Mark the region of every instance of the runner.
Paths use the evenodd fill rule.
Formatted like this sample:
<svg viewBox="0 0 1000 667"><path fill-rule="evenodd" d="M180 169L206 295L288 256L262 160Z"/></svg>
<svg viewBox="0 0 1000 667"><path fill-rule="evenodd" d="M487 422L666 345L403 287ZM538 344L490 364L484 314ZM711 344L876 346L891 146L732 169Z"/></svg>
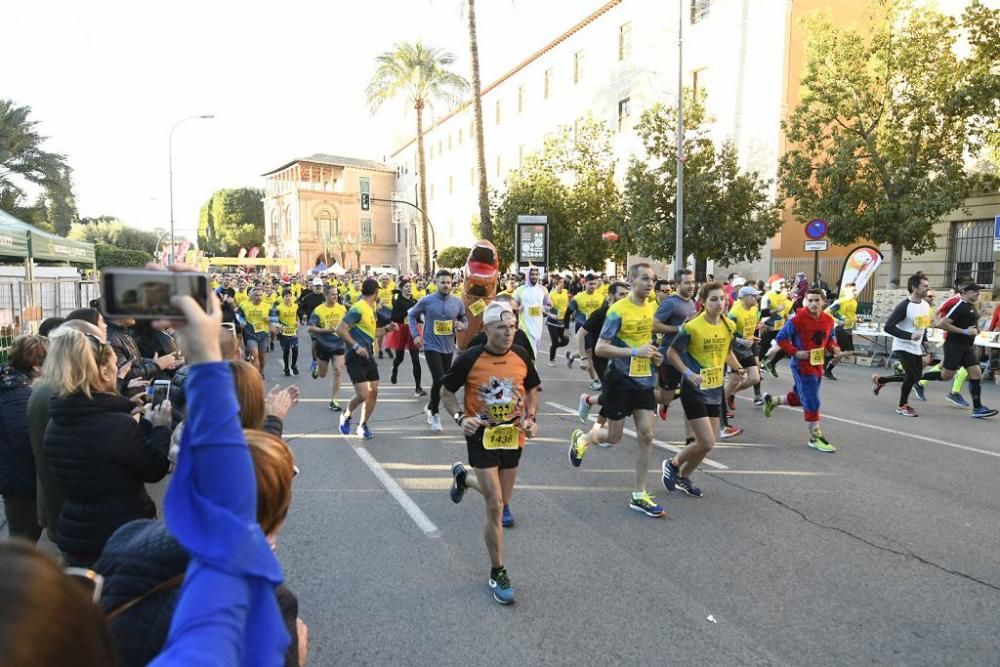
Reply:
<svg viewBox="0 0 1000 667"><path fill-rule="evenodd" d="M674 337L667 351L667 360L685 381L681 388L681 401L687 422L696 439L670 459L665 459L661 466L663 485L669 491L680 490L693 497L700 498L704 494L689 478L714 447L720 427L725 369L727 365L743 382L748 374L733 352L733 342L737 324L724 316L727 299L722 283L713 282L702 285L698 296L704 310L695 317L683 323Z"/></svg>
<svg viewBox="0 0 1000 667"><path fill-rule="evenodd" d="M415 385L415 397L422 397L428 395L422 388L422 377L419 351L413 341L406 320L408 311L417 303L413 293L413 281L404 279L400 283L392 306L391 320L398 325L397 329L385 338L386 348L394 352L390 382L395 386L398 378L398 370L406 353L410 357Z"/></svg>
<svg viewBox="0 0 1000 667"><path fill-rule="evenodd" d="M599 279L593 274L587 274L584 291L577 294L570 300L565 317L565 323L568 328L571 317L576 325L574 331L578 331L592 313L603 305L605 301L604 296L597 292ZM591 379L591 389L598 391L601 387L601 381L597 376L592 365L587 369ZM571 369L574 360L583 357L567 349L566 355L567 365ZM591 356L596 340L588 339L586 348L587 356Z"/></svg>
<svg viewBox="0 0 1000 667"><path fill-rule="evenodd" d="M785 282L780 275L776 274L771 277L771 289L762 298L760 306L763 326L760 349L762 364L761 366L777 379L778 375L775 364L784 356L779 347L772 352L772 343L783 326L790 309L791 303L788 297Z"/></svg>
<svg viewBox="0 0 1000 667"><path fill-rule="evenodd" d="M237 308L237 316L244 330L244 338L245 348L251 362L257 366L263 378L271 326L270 314L271 306L262 302L261 288L255 287L250 292L250 298Z"/></svg>
<svg viewBox="0 0 1000 667"><path fill-rule="evenodd" d="M979 315L975 307L981 287L975 283L968 283L959 289L959 300L949 309L938 325L948 334L944 344L944 357L941 370L924 373L923 378L931 381L950 380L961 367L967 370L969 390L973 403L972 417L983 418L994 416L999 411L982 406L981 391L982 374L975 345L975 337L979 334L978 323Z"/></svg>
<svg viewBox="0 0 1000 667"><path fill-rule="evenodd" d="M825 300L822 289L809 289L805 296L805 305L785 323L775 339L791 360L790 365L795 387L783 398L764 394L764 415L770 417L775 407L784 403L793 406L802 406L805 420L810 434L808 446L824 453L833 453L837 449L823 436L820 426L820 389L826 350L832 353L838 358L851 353L842 353L833 338L834 318L823 311Z"/></svg>
<svg viewBox="0 0 1000 667"><path fill-rule="evenodd" d="M483 323L487 338L485 345L471 347L459 356L443 379L442 401L466 437L469 464L476 474L469 478L465 464L457 461L452 467L453 481L450 494L453 502L460 503L467 489L471 488L483 494L486 503L485 540L491 563L489 587L496 601L507 606L514 602L514 592L503 559L503 524L513 525L509 504L525 439L538 435L535 419L540 381L533 364L525 350L512 344L518 325L509 304L492 301L483 313ZM463 388L463 406L459 406L456 393Z"/></svg>
<svg viewBox="0 0 1000 667"><path fill-rule="evenodd" d="M555 358L558 348L569 345L569 338L566 334L566 328L563 320L567 310L570 296L564 285L564 278L557 274L550 274L551 281L549 295L552 302L552 309L547 313L546 324L551 340L548 365L553 368L556 364Z"/></svg>
<svg viewBox="0 0 1000 667"><path fill-rule="evenodd" d="M583 351L585 344L585 339L589 337L598 338L603 329L608 311L611 305L629 296L630 289L627 283L617 282L610 286L608 294L608 303L592 313L576 335L577 348ZM606 422L606 413L603 407L606 403L605 396L606 390L602 389L601 393L596 397L586 393L581 394L578 406L578 417L581 422L587 423L591 406L596 403L601 406L597 423L603 426ZM596 355L593 360L595 370L599 378L604 378L609 361L607 358ZM597 446L606 447L612 446L605 442L599 442ZM581 366L587 363L587 358L582 358L580 362Z"/></svg>
<svg viewBox="0 0 1000 667"><path fill-rule="evenodd" d="M693 299L696 287L694 272L689 269L681 269L675 272L676 291L661 301L656 311L652 331L663 335L660 345L660 353L665 356L674 338L679 331L682 324L696 314L696 306ZM667 421L669 404L679 393L682 376L671 364L661 364L658 370L658 402L657 413L661 420Z"/></svg>
<svg viewBox="0 0 1000 667"><path fill-rule="evenodd" d="M886 383L902 382L899 402L896 413L908 417L916 417L918 413L908 404L910 391L921 378L924 358L923 342L928 328L932 325L932 309L925 299L929 286L928 279L919 273L908 278L907 286L909 297L900 302L887 319L884 326L884 331L892 336L892 352L902 366L904 372L886 377L872 374L872 391L876 397Z"/></svg>
<svg viewBox="0 0 1000 667"><path fill-rule="evenodd" d="M971 406L961 393L969 374L965 368L959 368L953 379L951 390L945 397L949 402L958 407L966 408ZM956 280L954 287L954 294L944 301L937 310L938 321L944 317L949 310L957 304L960 299L959 290L962 285L973 282L968 278L963 276L960 280ZM915 388L919 400L926 400L923 390L930 381L922 378ZM932 371L938 371L942 369L941 360L935 365L926 369L925 374ZM933 307L933 299L930 292L927 299ZM949 336L946 331L944 335L946 341Z"/></svg>
<svg viewBox="0 0 1000 667"><path fill-rule="evenodd" d="M290 289L286 289L282 296L282 302L275 306L272 312L272 319L277 318L278 323L276 327L279 335L279 340L282 350L285 376L299 375L297 364L299 352L298 345L298 313L299 307L293 300L293 295Z"/></svg>
<svg viewBox="0 0 1000 667"><path fill-rule="evenodd" d="M340 432L348 436L351 431L351 418L357 408L363 406L362 418L357 428L357 435L369 440L374 437L368 425L377 403L379 380L379 372L373 346L378 335L395 330L395 325L390 322L384 326L379 327L376 315L378 284L374 279L366 279L362 284L361 290L362 298L346 313L336 329L336 333L347 345L345 365L355 389L355 394L340 419Z"/></svg>
<svg viewBox="0 0 1000 667"><path fill-rule="evenodd" d="M394 288L390 281L390 276L387 274L383 274L378 277L379 290L378 288L378 301L381 309L391 310L393 304ZM383 336L378 337L376 344L376 349L380 360L384 358L383 352L384 348ZM392 359L392 353L388 356Z"/></svg>
<svg viewBox="0 0 1000 667"><path fill-rule="evenodd" d="M735 324L736 337L732 348L737 360L747 374L730 373L724 391L725 405L720 414L720 423L722 427L719 436L720 440L740 436L744 430L740 427L730 425L728 421L735 409L735 394L751 386L759 393L760 382L759 353L757 347L760 341L758 334L760 317L757 299L761 294L755 287L743 285L735 293L736 299L727 317Z"/></svg>
<svg viewBox="0 0 1000 667"><path fill-rule="evenodd" d="M856 297L857 292L856 283L851 282L844 285L838 298L825 310L838 321L834 332L838 346L845 352L854 351L853 338L853 331L857 322L857 309L858 303ZM824 378L833 381L838 381L832 371L839 361L831 356L826 360L824 370Z"/></svg>
<svg viewBox="0 0 1000 667"><path fill-rule="evenodd" d="M646 263L638 263L629 268L631 291L628 298L618 301L610 307L595 350L595 355L611 359L605 374L604 409L609 420L606 426L596 425L587 433L578 429L573 432L568 454L571 465L579 468L589 445L604 442L615 444L623 438L624 421L630 414L633 418L637 434L635 489L629 499L629 508L652 517L662 517L666 513L645 488L652 445L656 402L654 391L656 378L654 367L662 363L662 355L652 343L652 330L655 305L647 302L654 280L652 268Z"/></svg>
<svg viewBox="0 0 1000 667"><path fill-rule="evenodd" d="M299 309L299 318L302 323L308 324L313 311L318 306L325 302L323 279L317 278L312 281L312 289L309 291L304 291L298 299ZM318 368L317 357L315 347L315 338L311 346L311 360L310 373L314 380L318 377Z"/></svg>
<svg viewBox="0 0 1000 667"><path fill-rule="evenodd" d="M455 331L464 331L467 322L464 305L461 299L451 295L452 285L452 274L447 270L443 269L438 271L435 277L436 291L426 296L416 303L408 312L409 331L418 350L423 350L432 378L432 385L428 404L425 410L427 421L433 432L442 432L442 427L439 415L441 380L451 365L455 346ZM418 321L422 316L424 324L423 331L418 330Z"/></svg>
<svg viewBox="0 0 1000 667"><path fill-rule="evenodd" d="M337 328L346 313L346 307L339 303L339 290L334 286L325 286L325 303L314 308L309 319L308 333L313 337L313 350L319 362L314 377L326 377L330 362L333 361L333 385L329 408L336 413L342 410L338 400L345 363L346 344L336 333Z"/></svg>
<svg viewBox="0 0 1000 667"><path fill-rule="evenodd" d="M516 289L513 296L520 310L519 323L520 328L526 333L532 346L533 358L537 358L544 327L544 314L552 310L552 302L547 290L539 282L539 269L532 267L526 273L526 282Z"/></svg>

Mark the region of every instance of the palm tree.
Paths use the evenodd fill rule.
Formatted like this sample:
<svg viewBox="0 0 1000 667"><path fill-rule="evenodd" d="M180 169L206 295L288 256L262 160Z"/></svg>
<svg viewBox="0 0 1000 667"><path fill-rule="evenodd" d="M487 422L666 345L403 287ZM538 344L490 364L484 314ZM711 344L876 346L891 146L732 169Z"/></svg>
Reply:
<svg viewBox="0 0 1000 667"><path fill-rule="evenodd" d="M480 214L480 233L483 238L489 241L493 241L493 231L488 198L484 144L483 122L478 46L475 13L475 0L468 0L468 19L472 72L472 88L475 134L477 154L478 184L478 194Z"/></svg>
<svg viewBox="0 0 1000 667"><path fill-rule="evenodd" d="M47 139L35 130L38 121L28 120L32 109L27 106L17 106L12 100L0 99L0 199L9 210L25 194L18 180L42 186L47 190L63 191L63 175L70 173L64 156L42 150L40 145Z"/></svg>
<svg viewBox="0 0 1000 667"><path fill-rule="evenodd" d="M454 55L436 48L428 47L417 41L396 44L392 50L383 53L376 58L376 69L366 90L366 95L370 109L374 114L385 102L401 96L407 104L412 104L416 112L417 136L417 151L420 205L423 210L422 231L424 269L430 271L430 245L426 190L423 118L424 110L439 101L451 105L457 104L468 91L468 83L463 77L448 70L454 62Z"/></svg>

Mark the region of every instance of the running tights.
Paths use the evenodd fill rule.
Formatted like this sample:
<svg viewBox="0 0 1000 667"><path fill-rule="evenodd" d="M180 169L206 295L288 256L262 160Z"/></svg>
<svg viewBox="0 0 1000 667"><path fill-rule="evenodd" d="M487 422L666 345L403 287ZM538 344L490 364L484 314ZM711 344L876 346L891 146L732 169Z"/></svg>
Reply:
<svg viewBox="0 0 1000 667"><path fill-rule="evenodd" d="M422 375L421 366L419 358L419 351L415 349L409 349L409 355L411 360L416 390L421 390L421 383ZM393 373L396 373L403 360L404 349L396 349L394 352L393 369Z"/></svg>
<svg viewBox="0 0 1000 667"><path fill-rule="evenodd" d="M554 361L556 356L556 352L558 348L569 345L569 338L566 336L564 327L555 326L549 323L547 327L550 337L551 343L549 353L550 361Z"/></svg>
<svg viewBox="0 0 1000 667"><path fill-rule="evenodd" d="M429 399L428 408L432 414L438 414L440 397L440 392L442 385L441 381L446 372L450 369L453 357L453 353L442 353L427 350L424 354L433 380Z"/></svg>
<svg viewBox="0 0 1000 667"><path fill-rule="evenodd" d="M897 351L895 353L900 364L903 368L903 373L885 377L879 377L878 382L884 384L898 382L902 383L900 392L899 407L908 404L910 393L913 387L921 378L921 374L923 367L923 356L902 351Z"/></svg>
<svg viewBox="0 0 1000 667"><path fill-rule="evenodd" d="M290 368L289 362L290 352L291 354L291 367L297 367L299 351L298 345L283 346L283 353L284 369L287 370Z"/></svg>

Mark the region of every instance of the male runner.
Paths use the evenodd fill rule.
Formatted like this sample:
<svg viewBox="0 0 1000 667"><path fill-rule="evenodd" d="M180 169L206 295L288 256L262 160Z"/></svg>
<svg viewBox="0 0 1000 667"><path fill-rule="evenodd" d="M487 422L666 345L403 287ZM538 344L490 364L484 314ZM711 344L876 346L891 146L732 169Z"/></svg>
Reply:
<svg viewBox="0 0 1000 667"><path fill-rule="evenodd" d="M892 336L892 351L903 368L903 373L885 377L872 374L872 391L876 397L886 383L902 382L899 402L896 413L908 417L916 417L918 413L908 404L910 392L921 377L924 356L923 343L927 329L931 327L933 318L931 307L925 299L930 284L924 274L915 274L908 279L907 286L909 297L900 302L887 319L884 326L884 331Z"/></svg>
<svg viewBox="0 0 1000 667"><path fill-rule="evenodd" d="M393 305L394 285L390 282L391 278L388 274L381 274L378 279L379 286L378 293L378 300L381 308L391 310ZM376 348L378 352L378 359L384 359L383 348L384 346L383 341L384 335L378 338L376 342ZM392 358L391 352L389 357Z"/></svg>
<svg viewBox="0 0 1000 667"><path fill-rule="evenodd" d="M333 386L329 406L332 411L337 412L342 410L338 400L345 363L346 344L336 333L337 328L346 313L346 307L339 302L339 290L334 286L325 286L325 303L314 308L309 318L308 333L314 338L313 349L318 361L316 376L326 378L331 360L333 364Z"/></svg>
<svg viewBox="0 0 1000 667"><path fill-rule="evenodd" d="M606 426L595 425L587 434L578 429L573 432L568 454L571 465L579 468L589 445L604 442L615 444L623 438L624 421L630 414L633 418L637 434L635 489L629 499L629 508L652 517L662 517L666 513L645 488L653 437L655 400L654 389L656 380L655 369L662 361L662 355L652 343L652 330L655 305L646 301L653 287L654 275L649 263L636 263L628 270L632 289L628 298L618 301L609 308L604 327L595 347L595 355L611 359L605 375L604 408L609 421Z"/></svg>
<svg viewBox="0 0 1000 667"><path fill-rule="evenodd" d="M309 291L304 291L298 299L299 309L299 318L301 322L308 323L311 315L314 309L325 301L323 280L319 278L315 278L312 282L312 289ZM312 358L310 370L313 379L318 378L318 366L316 356L315 345L313 344L311 350L311 356Z"/></svg>
<svg viewBox="0 0 1000 667"><path fill-rule="evenodd" d="M596 340L603 329L610 306L619 301L628 297L630 293L630 286L623 282L615 282L609 287L608 296L608 302L600 308L594 311L576 334L576 342L579 350L585 350L585 341L588 337ZM597 404L602 406L599 413L598 424L602 425L606 424L606 413L604 409L606 389L602 389L600 395L594 396L585 393L581 394L578 406L578 418L583 423L587 423L591 406ZM594 356L593 361L594 368L599 378L603 378L606 372L609 360L600 356ZM609 443L599 442L600 447L610 447ZM581 358L581 366L587 363L587 358Z"/></svg>
<svg viewBox="0 0 1000 667"><path fill-rule="evenodd" d="M821 288L807 290L804 301L805 305L786 321L776 338L779 346L790 358L794 387L784 398L764 394L764 415L770 417L775 407L784 403L793 406L802 406L810 436L808 446L824 453L833 453L837 449L823 436L820 426L820 389L826 352L830 352L839 358L851 353L842 353L833 338L834 318L823 311L825 298Z"/></svg>
<svg viewBox="0 0 1000 667"><path fill-rule="evenodd" d="M270 314L271 310L271 304L266 304L262 302L261 288L255 287L250 291L250 298L237 308L237 317L244 329L244 344L251 363L257 366L263 378L271 326Z"/></svg>
<svg viewBox="0 0 1000 667"><path fill-rule="evenodd" d="M844 285L839 296L826 310L837 322L834 333L838 345L842 351L848 352L854 350L853 339L853 331L857 322L857 311L858 303L856 298L857 292L856 283L851 282ZM837 360L831 357L826 360L824 371L824 378L833 381L838 381L832 371L837 364Z"/></svg>
<svg viewBox="0 0 1000 667"><path fill-rule="evenodd" d="M605 301L605 297L597 291L599 279L593 274L587 274L584 291L577 294L570 300L566 313L565 322L568 329L570 318L574 321L575 327L574 331L578 331L586 321L592 312L601 307ZM601 389L601 381L596 375L592 365L587 369L591 379L591 389L597 390ZM581 356L567 349L566 355L567 365L571 369L574 361ZM596 340L588 340L587 350L592 351Z"/></svg>
<svg viewBox="0 0 1000 667"><path fill-rule="evenodd" d="M693 299L695 292L695 273L689 269L681 269L675 272L676 291L661 301L656 311L653 326L653 332L663 335L660 345L660 353L664 356L684 322L692 318L696 312L696 306ZM658 370L658 380L659 396L657 413L662 421L667 419L669 405L679 392L682 376L671 364L661 364Z"/></svg>
<svg viewBox="0 0 1000 667"><path fill-rule="evenodd" d="M436 291L419 300L408 312L408 323L415 346L424 353L427 364L432 376L432 385L428 404L425 409L428 424L433 432L442 432L439 410L441 380L451 365L455 348L455 332L463 332L467 324L465 308L461 299L451 295L453 275L447 270L440 269L435 276ZM417 323L422 316L424 322L423 333L418 330Z"/></svg>
<svg viewBox="0 0 1000 667"><path fill-rule="evenodd" d="M695 439L671 459L665 459L661 466L663 484L668 491L679 489L688 495L699 499L704 493L690 481L690 476L714 447L720 426L719 419L724 410L722 405L725 370L726 365L742 380L746 380L747 373L733 352L733 342L737 324L725 317L727 296L722 283L713 282L702 285L699 296L703 311L694 318L683 323L674 337L667 353L667 360L686 381L681 388L681 401L687 421Z"/></svg>
<svg viewBox="0 0 1000 667"><path fill-rule="evenodd" d="M763 368L777 379L778 375L775 363L783 357L782 350L778 349L776 354L769 360L764 360L771 348L771 344L781 330L790 311L791 302L788 297L785 282L780 276L774 276L771 284L771 288L762 298L760 306L762 321L764 325L761 338L760 352Z"/></svg>
<svg viewBox="0 0 1000 667"><path fill-rule="evenodd" d="M390 322L384 326L379 326L376 315L378 283L375 279L366 279L361 285L362 298L346 313L336 329L336 333L347 345L345 365L355 389L355 394L340 419L340 432L347 436L351 431L351 418L357 408L363 406L362 418L357 428L357 434L367 440L374 437L368 425L377 403L379 380L378 364L374 357L374 344L378 335L394 330L396 325Z"/></svg>
<svg viewBox="0 0 1000 667"><path fill-rule="evenodd" d="M460 503L467 489L471 488L483 494L486 503L485 540L491 563L489 587L496 601L505 605L514 603L514 590L503 561L503 521L516 480L521 452L526 439L536 436L537 389L541 382L527 352L512 343L518 326L509 304L493 301L483 313L483 324L487 339L485 345L471 347L457 358L443 379L442 400L465 436L469 463L476 475L469 477L464 463L456 462L452 467L451 500ZM464 388L463 406L459 406L455 393Z"/></svg>
<svg viewBox="0 0 1000 667"><path fill-rule="evenodd" d="M719 435L719 439L728 439L743 434L743 428L729 425L730 411L735 410L735 396L738 392L750 387L754 387L755 393L759 394L760 380L758 349L759 342L758 331L760 317L757 299L762 293L755 288L745 284L735 292L736 299L729 311L728 317L735 325L736 337L733 344L733 350L737 360L746 372L745 374L734 373L729 375L724 390L725 405L720 414L721 431Z"/></svg>
<svg viewBox="0 0 1000 667"><path fill-rule="evenodd" d="M979 315L975 307L980 295L980 285L970 282L959 289L959 299L947 312L938 326L948 333L944 345L944 357L941 370L925 372L923 378L931 381L942 380L950 380L960 368L964 368L968 374L969 391L973 402L972 418L982 418L994 416L999 411L982 406L981 391L982 374L975 345L975 337L979 334L978 323Z"/></svg>
<svg viewBox="0 0 1000 667"><path fill-rule="evenodd" d="M520 309L519 326L526 334L533 348L533 357L537 358L542 336L544 324L544 314L552 310L552 302L547 289L539 283L539 270L533 267L528 270L526 282L514 291L513 297Z"/></svg>
<svg viewBox="0 0 1000 667"><path fill-rule="evenodd" d="M552 309L547 313L546 323L551 340L548 365L553 368L556 364L555 358L558 348L569 344L569 339L566 333L564 317L567 310L570 296L564 285L564 278L557 274L550 274L551 280L549 294L552 304Z"/></svg>
<svg viewBox="0 0 1000 667"><path fill-rule="evenodd" d="M293 295L290 289L286 289L283 293L281 302L274 307L271 314L272 320L277 318L277 329L282 350L284 366L284 375L287 377L293 374L298 377L299 373L297 366L299 352L298 345L298 306L293 300Z"/></svg>
<svg viewBox="0 0 1000 667"><path fill-rule="evenodd" d="M971 406L964 398L961 392L968 378L968 371L964 368L959 368L955 374L953 380L951 390L944 398L957 407L966 408ZM962 285L973 282L968 278L963 276L954 283L954 293L937 308L937 316L939 320L960 300L959 290ZM914 388L920 400L926 400L923 390L930 381L922 378ZM925 373L933 371L941 371L943 359L935 365L926 369ZM928 296L928 301L933 307L932 291ZM948 333L944 333L945 341L948 337Z"/></svg>

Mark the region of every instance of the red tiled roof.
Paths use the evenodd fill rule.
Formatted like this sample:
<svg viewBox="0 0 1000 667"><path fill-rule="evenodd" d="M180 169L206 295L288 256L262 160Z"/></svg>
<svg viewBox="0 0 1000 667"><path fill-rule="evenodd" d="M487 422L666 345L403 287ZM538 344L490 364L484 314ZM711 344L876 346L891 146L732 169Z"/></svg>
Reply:
<svg viewBox="0 0 1000 667"><path fill-rule="evenodd" d="M550 51L558 45L606 13L611 9L620 4L624 0L611 0L606 3L523 61L481 90L480 97L481 98ZM425 135L459 113L467 109L472 103L471 99L466 101L438 120L426 131ZM392 153L391 158L396 156L416 141L416 136Z"/></svg>

